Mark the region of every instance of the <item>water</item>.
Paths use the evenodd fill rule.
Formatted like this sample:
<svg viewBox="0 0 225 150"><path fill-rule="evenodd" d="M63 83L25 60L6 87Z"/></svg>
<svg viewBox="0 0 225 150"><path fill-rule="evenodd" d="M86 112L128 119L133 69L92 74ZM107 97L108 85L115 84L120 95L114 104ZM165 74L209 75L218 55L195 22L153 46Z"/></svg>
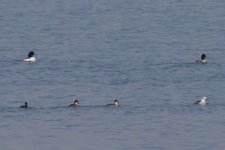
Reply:
<svg viewBox="0 0 225 150"><path fill-rule="evenodd" d="M158 0L112 0L108 1L100 0L67 0L63 1L55 0L13 0L7 1L3 0L0 5L0 99L0 149L9 150L38 150L42 149L67 150L88 150L92 149L101 150L135 150L140 149L167 150L188 150L192 149L201 150L224 149L225 127L224 129L225 97L224 89L225 75L224 43L225 7L224 1L204 0L197 1L191 0L187 1L173 0L168 1ZM24 58L31 49L37 53L37 63L25 63L17 60ZM209 105L203 106L192 106L193 101L197 100L202 96L208 97ZM121 108L106 108L104 105L115 99L120 99ZM200 65L194 63L202 53L206 53L208 64ZM80 101L81 107L75 109L66 107L73 102L75 97ZM17 108L26 101L33 107L24 111Z"/></svg>

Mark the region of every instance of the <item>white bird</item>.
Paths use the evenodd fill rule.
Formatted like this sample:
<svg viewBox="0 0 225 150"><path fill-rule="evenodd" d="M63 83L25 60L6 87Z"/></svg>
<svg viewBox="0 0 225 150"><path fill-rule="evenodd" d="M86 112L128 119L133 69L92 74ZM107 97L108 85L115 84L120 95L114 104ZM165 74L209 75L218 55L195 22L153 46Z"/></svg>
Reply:
<svg viewBox="0 0 225 150"><path fill-rule="evenodd" d="M198 104L203 105L207 104L206 100L208 99L205 97L201 97L201 99L199 100L194 102L194 104Z"/></svg>

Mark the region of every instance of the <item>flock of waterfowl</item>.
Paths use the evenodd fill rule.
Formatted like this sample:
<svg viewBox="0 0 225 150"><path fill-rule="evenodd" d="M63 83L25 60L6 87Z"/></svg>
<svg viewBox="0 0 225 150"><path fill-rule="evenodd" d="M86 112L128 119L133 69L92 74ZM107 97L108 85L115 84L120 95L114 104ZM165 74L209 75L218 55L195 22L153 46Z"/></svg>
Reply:
<svg viewBox="0 0 225 150"><path fill-rule="evenodd" d="M23 61L28 62L35 62L36 60L34 51L30 51L28 54L28 57L24 59L23 60ZM194 102L193 104L196 104L203 105L207 104L207 98L205 97L201 97L200 100ZM206 59L206 55L204 54L202 54L200 59L195 61L197 62L195 63L203 64L207 63L205 59ZM119 106L119 102L118 100L114 100L114 102L106 105L104 106L110 106L117 107ZM79 106L79 102L78 100L74 100L74 103L71 104L67 107L75 107ZM24 105L20 106L20 108L29 108L28 103L29 102L25 102Z"/></svg>
<svg viewBox="0 0 225 150"><path fill-rule="evenodd" d="M119 105L119 101L118 100L114 100L113 103L106 104L105 106L110 107L110 106L113 107L118 107ZM74 103L71 104L67 107L75 107L79 106L79 101L78 100L74 100ZM28 103L29 102L25 102L24 105L21 105L20 108L29 108Z"/></svg>

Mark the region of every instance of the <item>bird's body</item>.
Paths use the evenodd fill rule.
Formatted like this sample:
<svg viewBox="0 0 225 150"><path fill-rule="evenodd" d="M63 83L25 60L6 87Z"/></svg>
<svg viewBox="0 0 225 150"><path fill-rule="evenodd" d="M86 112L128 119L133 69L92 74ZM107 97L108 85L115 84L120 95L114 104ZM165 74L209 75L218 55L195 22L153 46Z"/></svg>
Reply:
<svg viewBox="0 0 225 150"><path fill-rule="evenodd" d="M28 108L28 103L26 101L25 104L20 106L20 108Z"/></svg>
<svg viewBox="0 0 225 150"><path fill-rule="evenodd" d="M198 104L203 105L207 104L206 100L208 99L205 97L201 97L201 99L199 100L194 102L194 104Z"/></svg>
<svg viewBox="0 0 225 150"><path fill-rule="evenodd" d="M74 103L69 105L69 107L75 107L79 105L79 101L78 100L74 100Z"/></svg>
<svg viewBox="0 0 225 150"><path fill-rule="evenodd" d="M207 57L205 56L207 55L203 54L202 53L201 58L200 60L196 60L196 63L203 64L207 63L205 59Z"/></svg>
<svg viewBox="0 0 225 150"><path fill-rule="evenodd" d="M107 106L119 106L119 101L118 100L114 100L114 102L110 104L105 105Z"/></svg>
<svg viewBox="0 0 225 150"><path fill-rule="evenodd" d="M36 60L35 55L34 57L35 53L32 51L31 50L28 54L28 57L23 60L25 62L35 62Z"/></svg>

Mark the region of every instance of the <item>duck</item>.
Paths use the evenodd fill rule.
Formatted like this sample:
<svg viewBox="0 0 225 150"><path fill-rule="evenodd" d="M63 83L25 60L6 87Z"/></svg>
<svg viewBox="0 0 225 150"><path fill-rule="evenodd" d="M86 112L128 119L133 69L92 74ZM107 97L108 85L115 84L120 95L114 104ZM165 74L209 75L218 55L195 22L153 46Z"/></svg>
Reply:
<svg viewBox="0 0 225 150"><path fill-rule="evenodd" d="M198 104L203 105L207 104L207 100L206 102L207 98L205 97L201 97L200 100L194 102L194 104Z"/></svg>
<svg viewBox="0 0 225 150"><path fill-rule="evenodd" d="M34 51L30 51L28 54L28 57L23 60L25 62L35 62L36 60Z"/></svg>
<svg viewBox="0 0 225 150"><path fill-rule="evenodd" d="M119 106L119 102L116 98L116 100L113 101L115 102L105 105L108 106L117 106L115 107Z"/></svg>
<svg viewBox="0 0 225 150"><path fill-rule="evenodd" d="M79 101L78 100L74 100L74 103L69 105L69 107L75 107L79 105Z"/></svg>
<svg viewBox="0 0 225 150"><path fill-rule="evenodd" d="M196 60L196 63L203 64L207 63L205 59L206 58L206 54L202 54L201 57L201 59L200 60Z"/></svg>
<svg viewBox="0 0 225 150"><path fill-rule="evenodd" d="M28 108L28 103L26 101L25 104L20 106L20 108Z"/></svg>

